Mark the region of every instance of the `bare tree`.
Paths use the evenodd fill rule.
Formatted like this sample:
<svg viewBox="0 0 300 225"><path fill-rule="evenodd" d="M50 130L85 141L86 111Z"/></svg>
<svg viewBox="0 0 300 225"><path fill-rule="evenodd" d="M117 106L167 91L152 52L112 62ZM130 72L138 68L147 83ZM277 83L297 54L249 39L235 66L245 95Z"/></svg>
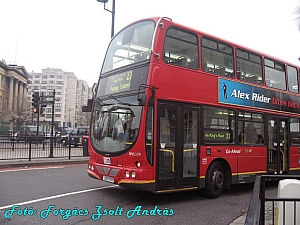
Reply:
<svg viewBox="0 0 300 225"><path fill-rule="evenodd" d="M15 105L15 107L12 111L12 109L7 109L10 107L6 107L3 111L2 117L0 119L2 124L9 128L9 130L19 130L21 126L25 123L30 120L31 111L28 108L28 102L26 97L23 97L21 101L20 100L20 105Z"/></svg>
<svg viewBox="0 0 300 225"><path fill-rule="evenodd" d="M299 29L300 31L300 6L299 6L296 11L297 17L296 19L298 23Z"/></svg>

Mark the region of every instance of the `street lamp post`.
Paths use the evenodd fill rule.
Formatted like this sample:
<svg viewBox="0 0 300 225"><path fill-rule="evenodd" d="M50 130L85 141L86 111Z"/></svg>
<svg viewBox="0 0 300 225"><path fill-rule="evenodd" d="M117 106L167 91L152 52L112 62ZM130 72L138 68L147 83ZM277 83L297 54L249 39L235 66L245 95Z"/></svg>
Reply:
<svg viewBox="0 0 300 225"><path fill-rule="evenodd" d="M68 123L69 127L71 127L70 113L70 111L74 110L71 108L68 109L69 113L69 125Z"/></svg>
<svg viewBox="0 0 300 225"><path fill-rule="evenodd" d="M107 4L108 0L96 0L99 2L104 3L104 10L105 10L111 13L112 14L112 18L111 31L111 37L115 36L114 35L114 28L115 12L115 0L111 0L113 1L112 4L112 10L108 10L106 7L106 2Z"/></svg>

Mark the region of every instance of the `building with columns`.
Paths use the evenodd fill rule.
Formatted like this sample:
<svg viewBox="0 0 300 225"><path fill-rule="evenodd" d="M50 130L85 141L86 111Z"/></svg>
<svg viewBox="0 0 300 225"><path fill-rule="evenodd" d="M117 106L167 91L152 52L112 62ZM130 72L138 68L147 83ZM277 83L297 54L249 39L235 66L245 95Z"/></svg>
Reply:
<svg viewBox="0 0 300 225"><path fill-rule="evenodd" d="M29 75L24 67L25 66L9 65L3 60L0 63L0 133L5 133L9 130L17 130L21 123L29 119L30 115L29 111L27 98L28 86L28 77Z"/></svg>

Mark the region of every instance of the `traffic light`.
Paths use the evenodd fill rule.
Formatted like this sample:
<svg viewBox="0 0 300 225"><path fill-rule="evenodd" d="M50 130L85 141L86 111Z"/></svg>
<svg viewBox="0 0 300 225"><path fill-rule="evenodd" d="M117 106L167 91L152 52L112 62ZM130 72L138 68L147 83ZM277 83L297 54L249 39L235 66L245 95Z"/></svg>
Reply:
<svg viewBox="0 0 300 225"><path fill-rule="evenodd" d="M47 105L42 103L40 106L40 114L43 114L45 110L45 108Z"/></svg>
<svg viewBox="0 0 300 225"><path fill-rule="evenodd" d="M32 95L33 99L32 97L32 105L34 109L33 110L34 113L37 113L38 110L40 97L39 96L39 92L34 92Z"/></svg>

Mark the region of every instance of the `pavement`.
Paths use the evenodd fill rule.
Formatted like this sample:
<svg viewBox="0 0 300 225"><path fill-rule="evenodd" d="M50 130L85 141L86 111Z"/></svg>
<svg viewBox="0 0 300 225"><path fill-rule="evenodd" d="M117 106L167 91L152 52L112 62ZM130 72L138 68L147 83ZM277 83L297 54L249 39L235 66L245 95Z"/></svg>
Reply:
<svg viewBox="0 0 300 225"><path fill-rule="evenodd" d="M64 165L83 164L87 164L89 160L89 157L71 157L71 159L65 158L43 158L33 159L30 161L27 159L22 159L4 160L0 160L0 169L17 168L37 167L38 166L49 166Z"/></svg>
<svg viewBox="0 0 300 225"><path fill-rule="evenodd" d="M247 214L246 212L245 214L244 214L236 219L234 221L229 224L232 225L239 225L243 224L244 225L245 223L246 218Z"/></svg>

